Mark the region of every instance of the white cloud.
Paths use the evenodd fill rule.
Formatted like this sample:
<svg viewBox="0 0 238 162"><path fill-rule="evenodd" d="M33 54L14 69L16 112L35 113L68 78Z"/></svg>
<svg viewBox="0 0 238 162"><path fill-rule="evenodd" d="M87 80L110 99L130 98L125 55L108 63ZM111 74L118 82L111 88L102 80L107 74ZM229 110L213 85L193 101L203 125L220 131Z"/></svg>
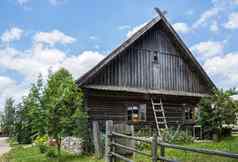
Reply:
<svg viewBox="0 0 238 162"><path fill-rule="evenodd" d="M66 44L72 43L75 39L57 30L55 30L51 32L42 32L36 33L33 37L33 42L32 47L26 50L21 50L8 46L0 46L0 67L18 73L22 78L20 82L11 79L6 76L0 76L0 107L2 107L7 97L12 97L18 101L20 101L21 97L27 93L32 82L36 80L40 72L43 76L45 79L48 75L48 70L51 69L53 73L60 68L63 67L69 70L73 75L75 79L79 77L86 72L106 56L96 51L84 51L80 53L76 54L69 54L65 52L66 51L55 47L54 45L57 43ZM20 38L21 36L14 34L14 37L6 35L8 37L7 41L9 42ZM9 30L8 33L16 33L12 30Z"/></svg>
<svg viewBox="0 0 238 162"><path fill-rule="evenodd" d="M236 4L238 4L238 0L234 0L232 1Z"/></svg>
<svg viewBox="0 0 238 162"><path fill-rule="evenodd" d="M65 2L65 0L49 0L49 3L54 6L61 4Z"/></svg>
<svg viewBox="0 0 238 162"><path fill-rule="evenodd" d="M16 40L20 40L23 34L23 30L19 28L15 27L12 28L7 30L1 35L1 41L4 42L8 43L13 41Z"/></svg>
<svg viewBox="0 0 238 162"><path fill-rule="evenodd" d="M234 12L230 14L228 20L225 24L225 28L230 29L237 29L238 27L238 12Z"/></svg>
<svg viewBox="0 0 238 162"><path fill-rule="evenodd" d="M206 42L201 42L192 46L191 49L198 57L199 59L204 60L208 58L215 57L213 56L221 55L223 54L224 46L223 42L213 41L208 41Z"/></svg>
<svg viewBox="0 0 238 162"><path fill-rule="evenodd" d="M3 107L7 98L12 97L17 101L15 102L19 102L21 98L21 96L26 95L27 90L28 91L30 83L26 84L25 84L26 82L21 83L23 84L17 84L16 81L6 76L0 76L0 90L1 88L0 95L0 111L3 110Z"/></svg>
<svg viewBox="0 0 238 162"><path fill-rule="evenodd" d="M64 67L68 69L73 75L76 78L83 74L104 57L104 55L99 53L95 51L85 51L75 56L73 55L68 55L63 51L56 48L50 48L46 47L41 44L37 44L31 49L27 51L19 51L15 49L11 48L7 48L0 50L0 55L1 59L0 61L0 65L8 69L13 70L23 75L25 79L32 81L36 79L39 73L42 73L45 78L48 73L48 69L50 68L54 71L58 70L60 67Z"/></svg>
<svg viewBox="0 0 238 162"><path fill-rule="evenodd" d="M128 25L121 25L123 26L119 26L118 29L118 30L122 30L129 29L132 27Z"/></svg>
<svg viewBox="0 0 238 162"><path fill-rule="evenodd" d="M185 14L190 16L194 14L194 10L191 10L191 9L187 11L186 10Z"/></svg>
<svg viewBox="0 0 238 162"><path fill-rule="evenodd" d="M210 26L210 31L216 32L220 29L219 28L217 21L213 21L211 25Z"/></svg>
<svg viewBox="0 0 238 162"><path fill-rule="evenodd" d="M221 8L215 7L213 8L211 8L203 13L202 14L198 20L193 24L193 28L196 28L200 26L201 25L205 25L203 24L207 23L208 20L218 15L221 10Z"/></svg>
<svg viewBox="0 0 238 162"><path fill-rule="evenodd" d="M0 86L1 92L0 90L0 95L7 89L10 87L11 87L16 84L16 82L8 77L4 76L0 76Z"/></svg>
<svg viewBox="0 0 238 162"><path fill-rule="evenodd" d="M140 29L146 25L148 23L146 22L140 25L136 26L130 30L128 31L127 35L128 39L130 37Z"/></svg>
<svg viewBox="0 0 238 162"><path fill-rule="evenodd" d="M23 6L30 2L30 0L17 0L17 3L22 6Z"/></svg>
<svg viewBox="0 0 238 162"><path fill-rule="evenodd" d="M188 33L190 30L189 26L185 23L181 22L180 22L173 24L173 26L176 31L180 33Z"/></svg>
<svg viewBox="0 0 238 162"><path fill-rule="evenodd" d="M104 58L104 55L103 55L96 51L85 51L80 54L81 55L76 56L72 56L67 58L62 62L62 66L68 69L74 76L78 77L82 75L82 74L86 72L91 68L97 63Z"/></svg>
<svg viewBox="0 0 238 162"><path fill-rule="evenodd" d="M89 37L90 40L96 40L97 38L97 37L92 35L92 36Z"/></svg>
<svg viewBox="0 0 238 162"><path fill-rule="evenodd" d="M34 37L34 41L37 43L44 43L48 44L52 46L56 44L56 43L67 44L73 43L76 39L70 36L66 35L60 31L56 30L51 31L53 32L41 32L37 33Z"/></svg>
<svg viewBox="0 0 238 162"><path fill-rule="evenodd" d="M237 88L238 82L238 75L237 71L238 67L238 54L237 52L235 53L231 53L221 56L217 56L210 59L206 60L203 66L210 76L214 77L220 85L221 86L227 88L236 86Z"/></svg>
<svg viewBox="0 0 238 162"><path fill-rule="evenodd" d="M197 20L197 21L194 22L192 26L194 30L195 29L198 28L202 26L211 25L211 23L214 23L214 21L220 21L220 17L224 15L229 11L231 11L234 5L234 0L212 0L212 6L203 12ZM215 27L213 24L210 28L214 29Z"/></svg>

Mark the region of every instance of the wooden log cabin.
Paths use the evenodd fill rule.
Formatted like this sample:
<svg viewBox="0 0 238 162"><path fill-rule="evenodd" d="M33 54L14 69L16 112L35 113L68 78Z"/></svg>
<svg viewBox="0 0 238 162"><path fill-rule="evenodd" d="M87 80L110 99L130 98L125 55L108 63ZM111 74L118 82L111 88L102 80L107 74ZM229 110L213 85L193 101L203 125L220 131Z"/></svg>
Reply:
<svg viewBox="0 0 238 162"><path fill-rule="evenodd" d="M215 86L209 77L173 28L164 15L159 9L156 9L158 16L154 18L113 51L104 59L93 68L77 80L77 84L84 90L85 96L85 108L89 114L90 121L101 121L112 120L118 122L126 122L134 124L153 125L156 129L156 125L163 127L167 125L168 127L180 124L185 127L195 125L194 114L197 105L201 97L211 94L212 90ZM162 106L165 116L156 114ZM160 108L154 108L156 104ZM159 118L164 119L160 123Z"/></svg>

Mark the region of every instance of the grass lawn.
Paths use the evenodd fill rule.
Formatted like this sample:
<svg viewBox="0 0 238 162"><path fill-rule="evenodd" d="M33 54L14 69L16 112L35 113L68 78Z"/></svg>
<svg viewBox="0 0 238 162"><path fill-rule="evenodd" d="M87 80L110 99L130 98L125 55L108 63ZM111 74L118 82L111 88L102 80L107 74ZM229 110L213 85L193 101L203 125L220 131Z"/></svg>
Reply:
<svg viewBox="0 0 238 162"><path fill-rule="evenodd" d="M35 146L26 148L24 148L21 146L16 146L8 153L4 155L0 158L0 162L58 162L58 159L54 158L49 158L44 154L40 153L39 149ZM62 152L62 155L60 161L63 162L105 162L102 160L97 160L95 157L91 156L81 155L83 156L76 156L69 154L65 152Z"/></svg>
<svg viewBox="0 0 238 162"><path fill-rule="evenodd" d="M186 162L238 162L238 159L232 159L215 156L199 154L200 153L195 153L180 151L173 149L166 149L166 156L168 159L172 159L181 161ZM186 146L197 148L203 148L215 150L231 152L236 153L238 153L238 136L234 137L230 137L223 140L219 142L212 142L196 143L185 145ZM135 161L140 162L152 162L143 156L139 155L135 158L138 159Z"/></svg>
<svg viewBox="0 0 238 162"><path fill-rule="evenodd" d="M57 159L51 159L47 158L45 154L41 154L36 146L31 147L27 148L24 148L20 146L18 146L13 149L7 154L5 154L1 159L0 157L0 162L57 162ZM238 160L219 157L218 156L204 155L196 153L194 153L179 151L172 149L167 149L166 152L166 156L170 159L174 159L185 162L238 162ZM231 137L219 142L213 142L195 143L187 145L185 146L200 148L204 148L216 150L227 151L231 152L238 153L238 137ZM63 151L61 161L64 162L104 162L104 160L98 160L92 156L85 156L87 155L79 156L74 156L64 152ZM151 162L151 160L145 157L140 155L136 155L136 162Z"/></svg>

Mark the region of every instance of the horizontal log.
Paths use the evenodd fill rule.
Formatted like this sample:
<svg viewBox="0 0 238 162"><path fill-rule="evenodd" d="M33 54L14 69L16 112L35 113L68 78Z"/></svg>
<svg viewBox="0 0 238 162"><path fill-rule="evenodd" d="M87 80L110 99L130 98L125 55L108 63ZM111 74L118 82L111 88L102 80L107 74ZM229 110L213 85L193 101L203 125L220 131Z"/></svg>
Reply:
<svg viewBox="0 0 238 162"><path fill-rule="evenodd" d="M112 135L115 136L122 138L125 138L134 140L143 142L147 143L151 143L151 140L143 139L142 139L138 137L131 136L125 135L120 133L112 132Z"/></svg>
<svg viewBox="0 0 238 162"><path fill-rule="evenodd" d="M119 147L123 149L138 153L146 156L150 157L153 155L137 150L137 149L122 145L118 143L113 142L112 145L117 146L115 147Z"/></svg>
<svg viewBox="0 0 238 162"><path fill-rule="evenodd" d="M159 143L159 145L164 146L168 148L171 148L179 150L194 152L199 153L210 155L213 155L225 157L238 159L238 154L234 153L220 151L212 150L205 149L199 148L193 148L182 146L172 144L164 143Z"/></svg>
<svg viewBox="0 0 238 162"><path fill-rule="evenodd" d="M118 158L127 162L134 162L134 161L121 155L114 152L111 152L110 154Z"/></svg>
<svg viewBox="0 0 238 162"><path fill-rule="evenodd" d="M167 162L180 162L176 160L167 159L164 157L161 156L157 159L159 160Z"/></svg>

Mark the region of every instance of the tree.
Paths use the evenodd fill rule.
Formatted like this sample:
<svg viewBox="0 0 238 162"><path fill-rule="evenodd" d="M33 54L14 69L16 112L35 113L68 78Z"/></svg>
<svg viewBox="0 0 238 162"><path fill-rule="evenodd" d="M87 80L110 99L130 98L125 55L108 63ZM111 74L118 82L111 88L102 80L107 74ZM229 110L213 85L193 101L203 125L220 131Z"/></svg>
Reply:
<svg viewBox="0 0 238 162"><path fill-rule="evenodd" d="M56 141L57 145L58 155L60 155L61 145L61 140L63 136L75 134L74 129L78 127L77 125L80 120L87 115L82 111L82 98L83 96L81 91L77 87L70 73L66 70L62 68L54 74L50 75L45 89L43 98L44 106L46 106L48 111L47 115L48 131L49 136L53 137Z"/></svg>
<svg viewBox="0 0 238 162"><path fill-rule="evenodd" d="M3 121L3 128L5 132L8 136L12 137L14 133L14 129L15 117L15 111L14 100L11 98L7 98L5 104L4 110Z"/></svg>
<svg viewBox="0 0 238 162"><path fill-rule="evenodd" d="M43 81L42 76L43 75L39 74L36 84L33 84L31 89L30 94L29 96L31 100L32 108L31 113L32 111L32 116L34 116L32 120L33 131L36 132L36 135L43 135L47 133L47 110L45 106L44 107L43 96Z"/></svg>
<svg viewBox="0 0 238 162"><path fill-rule="evenodd" d="M215 90L212 96L205 97L201 100L199 105L200 109L199 118L198 120L201 125L205 128L207 128L213 131L217 130L221 130L223 124L232 124L235 122L235 118L236 118L235 114L238 110L238 108L236 102L230 97L238 93L233 89L232 89L225 91L223 89L219 90Z"/></svg>
<svg viewBox="0 0 238 162"><path fill-rule="evenodd" d="M16 137L18 142L21 143L31 143L34 138L38 135L42 135L46 133L46 127L47 129L46 120L46 112L43 105L42 98L43 84L42 77L43 76L39 75L36 83L32 85L29 92L27 96L23 97L22 101L23 102L17 105L17 110L16 121L17 119L16 128Z"/></svg>

